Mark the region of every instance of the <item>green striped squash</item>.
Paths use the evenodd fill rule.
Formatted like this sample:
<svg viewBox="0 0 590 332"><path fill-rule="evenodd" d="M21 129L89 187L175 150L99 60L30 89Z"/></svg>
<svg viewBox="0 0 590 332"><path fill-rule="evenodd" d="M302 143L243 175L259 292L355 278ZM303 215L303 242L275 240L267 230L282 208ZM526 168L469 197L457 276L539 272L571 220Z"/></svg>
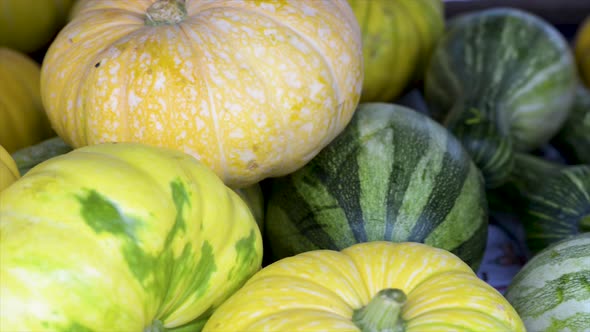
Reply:
<svg viewBox="0 0 590 332"><path fill-rule="evenodd" d="M363 45L364 75L361 102L390 102L400 95L407 87L416 81L422 79L426 65L434 47L444 30L444 10L442 0L348 0L359 23L361 29Z"/></svg>
<svg viewBox="0 0 590 332"><path fill-rule="evenodd" d="M517 9L505 8L494 8L462 15L449 21L445 34L436 48L426 73L425 84L425 94L432 116L453 132L462 142L482 172L488 187L496 187L506 180L513 165L514 151L528 151L540 147L552 138L564 123L570 111L577 83L577 74L574 58L566 40L551 24L534 15Z"/></svg>
<svg viewBox="0 0 590 332"><path fill-rule="evenodd" d="M162 148L132 143L90 145L47 160L34 167L0 194L0 331L168 331L174 329L199 330L214 310L260 268L262 259L262 238L254 219L245 203L209 169L187 154Z"/></svg>
<svg viewBox="0 0 590 332"><path fill-rule="evenodd" d="M510 206L524 225L527 245L532 253L538 252L551 244L582 232L590 231L590 164L568 165L551 162L540 157L519 152L515 156L515 165L507 182L489 193L504 204Z"/></svg>
<svg viewBox="0 0 590 332"><path fill-rule="evenodd" d="M473 267L478 266L482 258L487 236L487 204L482 176L457 139L432 119L411 109L388 103L362 103L358 107L350 123L343 132L304 167L286 176L269 180L265 221L267 245L275 259L317 249L340 250L356 243L380 240L399 242L409 241L420 242L451 251Z"/></svg>
<svg viewBox="0 0 590 332"><path fill-rule="evenodd" d="M581 163L590 164L590 89L580 84L577 90L575 100L569 116L565 123L560 130L554 140L555 144L561 152L573 163Z"/></svg>
<svg viewBox="0 0 590 332"><path fill-rule="evenodd" d="M588 331L590 324L590 233L583 233L553 244L533 257L514 277L505 294L506 298L516 310L522 319L528 332L539 332Z"/></svg>

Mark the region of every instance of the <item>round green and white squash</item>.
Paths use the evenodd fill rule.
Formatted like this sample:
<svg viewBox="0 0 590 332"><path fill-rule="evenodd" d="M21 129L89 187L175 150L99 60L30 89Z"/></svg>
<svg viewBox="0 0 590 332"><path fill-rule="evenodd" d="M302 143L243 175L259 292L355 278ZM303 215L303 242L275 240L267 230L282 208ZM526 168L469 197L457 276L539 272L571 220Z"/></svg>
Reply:
<svg viewBox="0 0 590 332"><path fill-rule="evenodd" d="M590 325L590 233L582 233L553 244L537 254L515 275L505 294L506 298L512 305L522 319L528 332L587 331Z"/></svg>
<svg viewBox="0 0 590 332"><path fill-rule="evenodd" d="M390 102L397 98L409 85L422 78L433 48L444 30L444 9L442 0L348 0L359 23L361 29L363 44L364 76L361 102Z"/></svg>
<svg viewBox="0 0 590 332"><path fill-rule="evenodd" d="M449 132L433 120L409 108L387 103L361 103L351 122L341 134L304 167L289 175L269 180L265 224L266 243L275 259L317 249L340 250L356 243L381 240L396 242L421 242L453 252L474 268L479 265L485 248L487 232L487 204L482 176L459 141Z"/></svg>
<svg viewBox="0 0 590 332"><path fill-rule="evenodd" d="M432 116L448 128L460 139L484 175L487 187L496 187L506 180L513 165L514 151L530 151L543 145L555 135L568 117L578 81L574 57L568 43L558 30L548 22L533 14L514 8L494 8L466 14L448 21L446 32L435 49L425 77L425 94Z"/></svg>
<svg viewBox="0 0 590 332"><path fill-rule="evenodd" d="M509 206L524 226L527 247L532 253L536 253L551 244L580 233L590 232L590 164L567 165L546 160L540 157L523 153L515 153L514 167L507 182L503 185L491 191L502 204Z"/></svg>
<svg viewBox="0 0 590 332"><path fill-rule="evenodd" d="M177 329L199 330L214 310L260 268L262 257L262 240L258 227L246 204L208 168L189 155L173 150L134 143L104 144L80 148L45 161L33 168L0 194L0 308L0 331L165 331Z"/></svg>

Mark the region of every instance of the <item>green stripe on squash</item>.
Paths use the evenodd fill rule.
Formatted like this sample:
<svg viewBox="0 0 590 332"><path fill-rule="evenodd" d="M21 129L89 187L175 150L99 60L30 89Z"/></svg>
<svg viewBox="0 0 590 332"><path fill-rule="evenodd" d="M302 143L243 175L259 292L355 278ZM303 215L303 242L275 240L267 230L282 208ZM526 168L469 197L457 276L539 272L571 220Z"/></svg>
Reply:
<svg viewBox="0 0 590 332"><path fill-rule="evenodd" d="M570 111L577 83L577 74L573 56L566 40L551 24L532 14L513 8L495 8L465 14L449 21L445 33L436 48L426 73L425 84L425 96L433 117L449 129L460 139L482 172L488 187L493 188L505 182L513 166L514 151L529 151L543 145L553 137L564 123Z"/></svg>
<svg viewBox="0 0 590 332"><path fill-rule="evenodd" d="M575 165L565 165L552 162L530 154L518 153L515 156L515 165L507 182L503 185L489 192L490 198L494 197L500 207L504 205L511 207L512 212L516 214L524 225L527 245L532 253L536 253L553 243L577 234L590 231L590 165L585 164Z"/></svg>
<svg viewBox="0 0 590 332"><path fill-rule="evenodd" d="M405 107L382 103L361 103L347 128L327 147L304 167L288 176L269 180L269 190L265 224L267 243L276 259L315 249L328 249L339 250L355 243L378 240L422 242L452 251L473 267L478 266L483 254L487 232L487 207L482 176L458 140L444 128L426 116Z"/></svg>
<svg viewBox="0 0 590 332"><path fill-rule="evenodd" d="M590 325L590 232L573 236L550 245L533 257L514 277L505 294L507 299L517 311L525 324L527 330L532 332L539 331L551 332L566 331L586 331Z"/></svg>

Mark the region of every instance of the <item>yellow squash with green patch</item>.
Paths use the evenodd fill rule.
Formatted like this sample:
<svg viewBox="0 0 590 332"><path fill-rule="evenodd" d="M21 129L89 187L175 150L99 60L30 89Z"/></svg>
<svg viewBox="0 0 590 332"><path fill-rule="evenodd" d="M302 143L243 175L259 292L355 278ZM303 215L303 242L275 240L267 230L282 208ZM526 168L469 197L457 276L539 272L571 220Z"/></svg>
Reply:
<svg viewBox="0 0 590 332"><path fill-rule="evenodd" d="M198 331L214 310L260 268L262 256L262 242L258 227L246 204L209 169L188 155L177 151L134 143L105 144L80 148L45 161L31 169L20 179L0 194L0 316L0 331L166 331L181 328Z"/></svg>
<svg viewBox="0 0 590 332"><path fill-rule="evenodd" d="M342 130L350 120L360 97L363 75L362 51L360 29L347 0L300 1L270 0L245 1L223 0L208 1L198 0L82 0L69 23L54 40L44 59L41 84L43 102L56 132L70 146L77 147L104 142L138 142L178 149L194 156L216 172L226 184L234 188L245 187L268 177L288 174L308 162Z"/></svg>
<svg viewBox="0 0 590 332"><path fill-rule="evenodd" d="M203 332L280 331L298 332L313 331L414 332L467 331L494 332L525 332L524 325L515 310L499 292L477 277L471 268L455 255L445 250L414 242L397 243L385 241L357 243L341 251L323 250L310 251L279 260L256 273L246 284L219 307L204 326Z"/></svg>

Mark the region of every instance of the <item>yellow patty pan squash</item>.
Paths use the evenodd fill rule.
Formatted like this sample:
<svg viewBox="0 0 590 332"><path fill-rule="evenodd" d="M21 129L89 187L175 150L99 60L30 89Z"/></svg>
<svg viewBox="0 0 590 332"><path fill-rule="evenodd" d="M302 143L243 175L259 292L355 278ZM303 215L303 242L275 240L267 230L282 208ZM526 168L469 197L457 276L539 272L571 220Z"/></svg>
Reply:
<svg viewBox="0 0 590 332"><path fill-rule="evenodd" d="M445 29L443 0L348 0L361 27L363 44L364 78L361 102L387 102L392 101L402 93L407 86L422 78L427 63L433 51L434 47Z"/></svg>
<svg viewBox="0 0 590 332"><path fill-rule="evenodd" d="M162 331L179 327L195 331L200 329L213 310L260 268L262 256L262 242L258 227L246 204L209 169L190 156L179 151L135 143L106 143L76 149L69 153L51 158L34 167L0 194L0 331Z"/></svg>
<svg viewBox="0 0 590 332"><path fill-rule="evenodd" d="M256 273L245 285L218 308L204 327L203 331L288 331L293 332L302 331L440 332L445 331L525 331L522 321L513 308L501 294L476 276L472 269L456 256L447 251L416 242L397 243L376 241L356 244L341 251L323 250L310 251L279 260Z"/></svg>
<svg viewBox="0 0 590 332"><path fill-rule="evenodd" d="M54 135L42 105L40 93L40 66L27 55L12 49L0 47L0 144L10 153L39 142L44 139Z"/></svg>
<svg viewBox="0 0 590 332"><path fill-rule="evenodd" d="M0 144L0 192L2 191L20 177L20 175L15 161L9 153Z"/></svg>
<svg viewBox="0 0 590 332"><path fill-rule="evenodd" d="M47 45L55 35L64 25L70 8L75 0L0 0L0 47L6 47L28 53L36 51Z"/></svg>
<svg viewBox="0 0 590 332"><path fill-rule="evenodd" d="M138 142L177 149L192 155L212 169L228 185L235 188L245 187L267 177L287 174L304 165L335 137L350 120L360 97L363 75L362 50L360 29L347 0L305 1L268 0L250 1L216 0L131 0L125 1L83 0L72 19L54 40L43 62L41 85L43 102L56 132L71 146L76 147L105 142Z"/></svg>
<svg viewBox="0 0 590 332"><path fill-rule="evenodd" d="M590 88L590 15L588 15L584 21L580 25L576 33L574 40L574 52L578 67L581 78L585 85Z"/></svg>

